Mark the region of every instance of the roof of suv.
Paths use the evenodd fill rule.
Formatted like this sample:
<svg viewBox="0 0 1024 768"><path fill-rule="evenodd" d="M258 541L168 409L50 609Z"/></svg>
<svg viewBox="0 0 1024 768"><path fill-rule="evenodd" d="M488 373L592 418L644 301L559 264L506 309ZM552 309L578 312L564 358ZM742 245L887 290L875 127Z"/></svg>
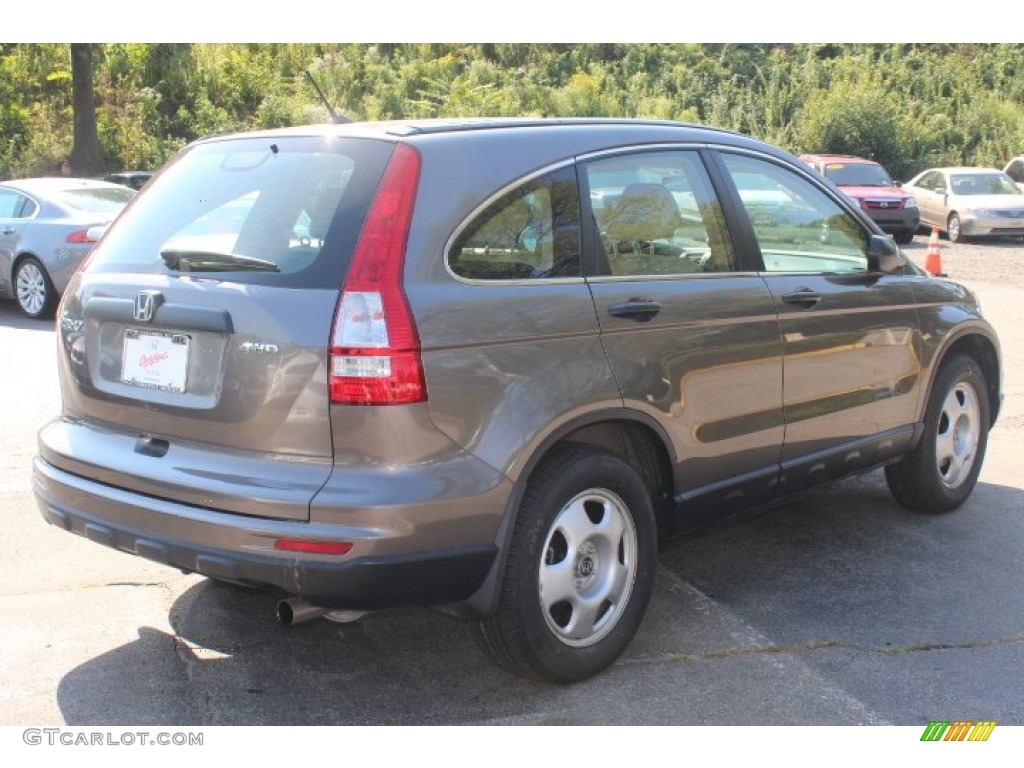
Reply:
<svg viewBox="0 0 1024 768"><path fill-rule="evenodd" d="M409 143L429 152L440 163L475 163L476 172L491 176L488 180L479 179L482 186L499 181L498 176L504 174L508 181L529 170L556 161L621 147L664 144L725 145L756 150L784 159L796 159L784 151L747 136L717 128L671 121L612 118L446 118L373 122L327 123L208 137L198 143L253 139L337 137L374 139L383 141ZM472 159L464 153L472 147L477 157Z"/></svg>
<svg viewBox="0 0 1024 768"><path fill-rule="evenodd" d="M231 134L210 135L200 141L217 141L226 139L291 136L356 136L390 140L413 139L424 137L476 133L535 131L561 133L572 127L593 131L595 139L609 130L630 132L629 141L640 143L663 141L719 142L726 139L732 143L768 148L766 144L742 134L724 129L696 124L671 121L617 118L433 118L425 119L314 124ZM606 137L600 142L607 146Z"/></svg>

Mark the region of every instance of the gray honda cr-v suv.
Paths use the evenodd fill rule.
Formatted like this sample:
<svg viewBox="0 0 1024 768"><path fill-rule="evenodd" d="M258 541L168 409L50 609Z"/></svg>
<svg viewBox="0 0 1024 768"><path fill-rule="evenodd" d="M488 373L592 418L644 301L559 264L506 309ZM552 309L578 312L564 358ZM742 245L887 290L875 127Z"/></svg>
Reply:
<svg viewBox="0 0 1024 768"><path fill-rule="evenodd" d="M69 287L57 315L63 414L41 431L33 487L47 521L103 544L213 578L265 588L292 599L286 617L411 605L451 605L479 620L485 647L509 670L569 682L594 674L618 658L641 621L652 588L657 540L741 509L768 504L848 474L882 466L898 501L931 513L956 508L975 485L1001 397L998 343L970 291L921 273L835 186L780 150L734 133L673 123L611 120L483 120L333 125L210 138L190 146L156 176L108 232Z"/></svg>

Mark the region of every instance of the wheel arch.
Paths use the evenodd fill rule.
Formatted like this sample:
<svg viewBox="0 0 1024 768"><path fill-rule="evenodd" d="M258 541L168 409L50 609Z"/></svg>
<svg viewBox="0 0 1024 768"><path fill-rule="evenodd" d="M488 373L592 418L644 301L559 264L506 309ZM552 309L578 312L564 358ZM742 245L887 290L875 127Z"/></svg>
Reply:
<svg viewBox="0 0 1024 768"><path fill-rule="evenodd" d="M523 465L516 479L495 538L498 554L483 584L465 603L465 608L472 617L481 618L492 614L497 609L510 541L523 495L532 476L545 459L566 444L589 445L605 449L620 457L636 470L650 493L659 533L672 530L670 521L674 510L675 462L670 439L652 417L626 407L589 413L561 425L543 438Z"/></svg>
<svg viewBox="0 0 1024 768"><path fill-rule="evenodd" d="M933 388L940 372L948 361L961 354L972 358L981 368L985 378L990 411L989 428L995 425L1000 409L1001 403L1001 388L1002 370L998 345L994 338L974 328L965 330L949 340L945 346L937 355L925 395L922 401L922 409L929 402Z"/></svg>
<svg viewBox="0 0 1024 768"><path fill-rule="evenodd" d="M35 260L44 270L49 275L46 265L41 258L31 251L23 250L18 253L11 259L10 266L10 276L12 280L20 264L29 259Z"/></svg>

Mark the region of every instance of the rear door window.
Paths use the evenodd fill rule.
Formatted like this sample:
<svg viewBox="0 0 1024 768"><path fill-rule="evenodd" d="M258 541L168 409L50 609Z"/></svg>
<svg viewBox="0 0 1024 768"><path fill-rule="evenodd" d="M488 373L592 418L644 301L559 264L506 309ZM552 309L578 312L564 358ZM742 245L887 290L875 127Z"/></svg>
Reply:
<svg viewBox="0 0 1024 768"><path fill-rule="evenodd" d="M10 219L30 217L35 211L36 207L35 203L28 197L10 189L0 189L0 218Z"/></svg>
<svg viewBox="0 0 1024 768"><path fill-rule="evenodd" d="M339 287L367 212L394 144L366 139L333 140L314 137L268 139L227 139L194 146L163 172L115 225L95 251L89 272L123 271L186 274L204 278L287 287Z"/></svg>
<svg viewBox="0 0 1024 768"><path fill-rule="evenodd" d="M655 276L727 271L733 269L734 253L724 225L722 213L698 153L690 151L660 151L633 154L592 161L585 166L593 217L600 247L598 272L618 276Z"/></svg>

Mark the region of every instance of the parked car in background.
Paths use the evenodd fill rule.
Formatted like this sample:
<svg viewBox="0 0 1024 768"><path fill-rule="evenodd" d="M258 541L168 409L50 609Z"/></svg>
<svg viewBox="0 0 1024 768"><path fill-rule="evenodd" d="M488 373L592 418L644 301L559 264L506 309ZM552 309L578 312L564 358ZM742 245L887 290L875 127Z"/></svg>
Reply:
<svg viewBox="0 0 1024 768"><path fill-rule="evenodd" d="M38 178L0 182L0 297L15 299L23 313L34 319L52 314L58 299L79 265L102 234L104 227L115 218L136 193L127 187L102 181L68 178Z"/></svg>
<svg viewBox="0 0 1024 768"><path fill-rule="evenodd" d="M173 567L277 593L281 621L412 605L442 605L478 621L483 645L503 668L562 683L596 674L620 655L641 623L655 580L657 541L730 514L805 493L820 483L882 466L896 500L925 513L950 511L968 499L1002 400L999 343L969 289L923 274L854 202L791 155L750 138L720 130L660 121L484 119L319 125L205 139L183 150L111 227L67 290L56 326L62 414L40 432L33 486L43 517L66 531Z"/></svg>
<svg viewBox="0 0 1024 768"><path fill-rule="evenodd" d="M883 166L876 162L859 157L846 155L804 154L799 158L830 180L857 203L884 231L890 233L898 243L905 244L911 242L920 224L920 214L915 198L902 189L899 183L893 180Z"/></svg>
<svg viewBox="0 0 1024 768"><path fill-rule="evenodd" d="M147 171L125 171L123 172L110 173L105 176L103 180L112 183L120 184L138 190L147 183L154 173Z"/></svg>
<svg viewBox="0 0 1024 768"><path fill-rule="evenodd" d="M1015 158L1008 163L1003 170L1017 185L1024 192L1024 155Z"/></svg>
<svg viewBox="0 0 1024 768"><path fill-rule="evenodd" d="M907 183L904 188L916 198L920 207L922 224L945 231L951 241L958 242L969 236L1024 236L1024 193L1007 174L993 168L961 167L946 167L926 170Z"/></svg>

